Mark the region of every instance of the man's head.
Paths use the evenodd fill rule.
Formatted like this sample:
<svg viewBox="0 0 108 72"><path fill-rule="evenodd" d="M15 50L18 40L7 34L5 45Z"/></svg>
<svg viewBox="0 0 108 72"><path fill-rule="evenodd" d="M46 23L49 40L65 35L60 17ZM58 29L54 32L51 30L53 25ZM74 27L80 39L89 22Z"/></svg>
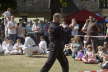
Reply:
<svg viewBox="0 0 108 72"><path fill-rule="evenodd" d="M40 40L45 40L44 36L40 36Z"/></svg>
<svg viewBox="0 0 108 72"><path fill-rule="evenodd" d="M89 16L89 19L92 19L93 17L94 16Z"/></svg>
<svg viewBox="0 0 108 72"><path fill-rule="evenodd" d="M59 13L55 13L53 16L53 22L61 23L60 22L62 18L62 15Z"/></svg>
<svg viewBox="0 0 108 72"><path fill-rule="evenodd" d="M96 22L96 20L93 16L89 16L89 20L93 22Z"/></svg>

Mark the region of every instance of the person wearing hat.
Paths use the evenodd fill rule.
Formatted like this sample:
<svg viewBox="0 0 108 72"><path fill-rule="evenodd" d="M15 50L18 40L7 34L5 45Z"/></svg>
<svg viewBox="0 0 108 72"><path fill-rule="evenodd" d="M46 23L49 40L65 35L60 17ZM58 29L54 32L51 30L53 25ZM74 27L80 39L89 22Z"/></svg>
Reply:
<svg viewBox="0 0 108 72"><path fill-rule="evenodd" d="M49 43L50 41L48 49L49 53L48 54L48 58L46 62L40 71L41 72L48 72L50 70L56 59L58 60L62 68L62 72L69 72L69 66L68 61L65 55L64 54L63 49L64 51L64 44L65 30L64 32L63 27L60 26L61 19L62 15L59 13L55 13L53 16L53 20L50 24L48 31L49 37Z"/></svg>

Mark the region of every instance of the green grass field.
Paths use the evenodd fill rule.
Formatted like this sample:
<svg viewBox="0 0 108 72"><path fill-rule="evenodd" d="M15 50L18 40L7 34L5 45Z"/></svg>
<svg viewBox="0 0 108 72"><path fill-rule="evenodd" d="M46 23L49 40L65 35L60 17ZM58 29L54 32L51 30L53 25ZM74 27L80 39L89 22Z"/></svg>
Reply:
<svg viewBox="0 0 108 72"><path fill-rule="evenodd" d="M14 56L0 56L0 72L39 72L39 71L45 62L47 58L47 56L40 55L36 55L32 57L27 57L23 55L16 55ZM85 64L79 61L75 61L69 56L68 55L69 67L69 72L78 72L84 70L99 70L100 69L98 65L94 64ZM49 72L62 72L61 69L60 65L57 60Z"/></svg>

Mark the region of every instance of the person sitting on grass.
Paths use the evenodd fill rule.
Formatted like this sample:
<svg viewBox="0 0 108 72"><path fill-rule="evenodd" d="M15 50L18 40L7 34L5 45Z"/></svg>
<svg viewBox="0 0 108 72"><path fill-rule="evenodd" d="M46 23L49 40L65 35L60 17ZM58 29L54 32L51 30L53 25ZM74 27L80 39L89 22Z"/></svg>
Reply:
<svg viewBox="0 0 108 72"><path fill-rule="evenodd" d="M82 47L77 53L76 58L75 56L75 60L80 61L82 61L82 57L84 56L84 50L83 52Z"/></svg>
<svg viewBox="0 0 108 72"><path fill-rule="evenodd" d="M8 42L8 38L5 38L3 42L2 43L2 47L4 51L5 49L5 48Z"/></svg>
<svg viewBox="0 0 108 72"><path fill-rule="evenodd" d="M71 46L72 54L72 58L75 58L77 54L77 53L80 49L81 47L82 49L82 45L81 42L80 37L76 36L75 37L71 39L70 48Z"/></svg>
<svg viewBox="0 0 108 72"><path fill-rule="evenodd" d="M104 70L105 69L107 69L108 72L108 55L104 54L103 57L103 61L104 62L100 63L100 67Z"/></svg>
<svg viewBox="0 0 108 72"><path fill-rule="evenodd" d="M102 70L102 72L107 72L108 70L108 43L106 42L104 42L103 54L102 57L103 61L104 62L100 63L100 66Z"/></svg>
<svg viewBox="0 0 108 72"><path fill-rule="evenodd" d="M84 57L83 55L82 61L85 63L92 64L97 63L96 57L93 51L92 45L87 45L87 51L85 55Z"/></svg>
<svg viewBox="0 0 108 72"><path fill-rule="evenodd" d="M98 51L96 55L97 61L101 63L102 61L103 63L103 56L104 52L103 54L104 47L102 46L98 46L97 49L98 47Z"/></svg>
<svg viewBox="0 0 108 72"><path fill-rule="evenodd" d="M48 53L47 48L47 43L44 38L44 36L40 36L40 39L39 48L41 52L39 52L45 54Z"/></svg>
<svg viewBox="0 0 108 72"><path fill-rule="evenodd" d="M72 52L70 48L70 44L65 44L64 49L64 53L67 57L68 56L72 54Z"/></svg>
<svg viewBox="0 0 108 72"><path fill-rule="evenodd" d="M25 38L25 40L23 48L24 54L27 56L32 56L33 49L36 45L34 41L28 33Z"/></svg>
<svg viewBox="0 0 108 72"><path fill-rule="evenodd" d="M18 55L23 54L22 46L23 46L20 39L17 39L17 42L14 44L13 49L11 52L12 55Z"/></svg>
<svg viewBox="0 0 108 72"><path fill-rule="evenodd" d="M10 55L12 50L13 50L13 41L12 40L8 40L5 42L7 43L2 45L4 52L5 55ZM4 45L6 46L3 46Z"/></svg>
<svg viewBox="0 0 108 72"><path fill-rule="evenodd" d="M105 41L104 45L102 58L103 58L103 62L107 60L108 60L108 43L106 42Z"/></svg>
<svg viewBox="0 0 108 72"><path fill-rule="evenodd" d="M30 57L34 54L32 53L39 53L40 51L39 47L36 46L36 44L31 35L27 34L25 38L25 41L23 46L23 50L25 55Z"/></svg>

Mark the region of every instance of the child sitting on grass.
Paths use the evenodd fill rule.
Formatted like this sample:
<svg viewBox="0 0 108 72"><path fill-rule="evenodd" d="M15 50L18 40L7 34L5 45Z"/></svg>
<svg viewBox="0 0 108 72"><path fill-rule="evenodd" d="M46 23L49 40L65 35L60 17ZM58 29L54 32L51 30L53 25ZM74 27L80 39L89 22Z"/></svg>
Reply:
<svg viewBox="0 0 108 72"><path fill-rule="evenodd" d="M76 58L75 56L75 60L80 61L82 61L82 57L84 56L84 52L81 48L77 53Z"/></svg>
<svg viewBox="0 0 108 72"><path fill-rule="evenodd" d="M22 46L23 48L23 46L20 39L17 39L17 42L14 44L13 49L11 52L12 55L18 55L23 54Z"/></svg>
<svg viewBox="0 0 108 72"><path fill-rule="evenodd" d="M47 42L45 40L44 36L40 36L40 40L39 45L40 53L45 54L47 54L48 53L47 48Z"/></svg>
<svg viewBox="0 0 108 72"><path fill-rule="evenodd" d="M72 52L70 48L70 44L65 44L64 49L64 53L67 57L68 56L72 54Z"/></svg>
<svg viewBox="0 0 108 72"><path fill-rule="evenodd" d="M103 52L104 48L105 47L101 46L96 47L98 48L98 51L96 55L97 61L101 63L102 61L103 63Z"/></svg>
<svg viewBox="0 0 108 72"><path fill-rule="evenodd" d="M70 47L71 47L72 54L72 58L75 58L77 54L77 53L80 49L81 47L82 49L82 45L81 42L80 37L76 36L75 37L71 39Z"/></svg>
<svg viewBox="0 0 108 72"><path fill-rule="evenodd" d="M13 41L11 40L6 40L6 44L2 44L2 46L4 50L4 54L6 55L10 55L12 50L13 50ZM3 45L4 45L4 46L3 47Z"/></svg>
<svg viewBox="0 0 108 72"><path fill-rule="evenodd" d="M108 56L106 57L107 56L103 56L103 61L100 65L101 68L103 69L107 69L108 71Z"/></svg>
<svg viewBox="0 0 108 72"><path fill-rule="evenodd" d="M92 45L87 45L87 50L85 56L83 56L82 61L85 63L92 64L97 63L96 57L93 51Z"/></svg>
<svg viewBox="0 0 108 72"><path fill-rule="evenodd" d="M100 65L100 66L103 70L104 71L108 72L106 71L108 71L108 43L106 42L104 42L103 55L102 54L103 61Z"/></svg>

